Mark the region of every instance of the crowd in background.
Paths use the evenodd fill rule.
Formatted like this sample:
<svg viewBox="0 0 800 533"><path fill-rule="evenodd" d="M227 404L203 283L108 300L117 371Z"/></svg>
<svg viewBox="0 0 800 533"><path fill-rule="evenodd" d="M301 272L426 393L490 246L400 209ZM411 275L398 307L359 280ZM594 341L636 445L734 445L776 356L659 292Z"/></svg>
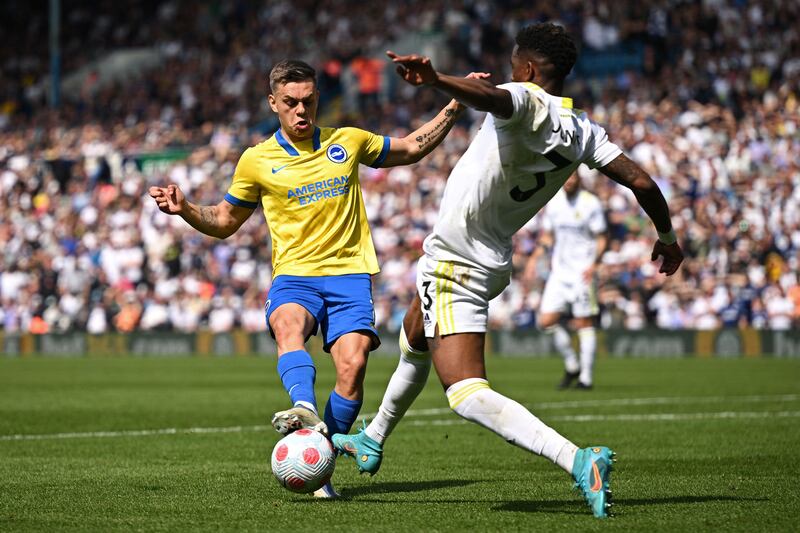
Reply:
<svg viewBox="0 0 800 533"><path fill-rule="evenodd" d="M453 73L491 72L495 83L507 81L514 33L525 24L547 19L563 23L578 40L583 54L613 62L632 49L640 52L636 65L599 76L580 63L564 92L608 130L612 139L653 176L667 197L686 260L678 274L666 280L649 258L655 232L630 193L594 171L580 169L585 187L601 198L607 214L609 244L598 271L602 326L638 329L651 325L669 329L735 327L785 329L800 326L800 5L791 0L622 1L508 2L426 0L394 3L302 0L271 2L127 2L78 2L63 12L62 54L65 73L75 70L119 47L151 46L163 51L164 64L138 79L101 86L89 74L78 95L66 96L57 112L47 106L46 14L15 2L0 7L0 18L9 21L0 46L0 248L0 323L4 332L179 330L265 330L263 304L271 281L269 231L258 209L236 234L224 242L200 235L179 218L160 214L145 192L151 184L178 183L195 204L216 204L224 194L241 151L267 137L278 124L265 105L266 75L272 63L287 56L304 58L318 68L325 125L357 125L381 134L403 135L431 116L447 101L431 89L414 89L396 83L378 54L387 44L412 35L438 35L445 50L442 67ZM445 179L469 142L482 117L470 111L431 156L411 167L360 170L365 200L382 269L373 286L377 325L396 331L415 289L415 267L422 241L434 224ZM508 289L491 303L490 320L494 328L533 328L547 264L538 265L536 280L522 276L539 232L536 218L515 237L514 276ZM354 108L341 104L350 88L358 92Z"/></svg>

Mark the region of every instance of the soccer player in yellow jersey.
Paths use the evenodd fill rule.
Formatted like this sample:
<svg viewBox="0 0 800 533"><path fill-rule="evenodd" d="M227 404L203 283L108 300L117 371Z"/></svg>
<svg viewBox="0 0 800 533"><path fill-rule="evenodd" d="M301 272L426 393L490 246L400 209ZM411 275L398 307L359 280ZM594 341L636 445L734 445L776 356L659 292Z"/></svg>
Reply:
<svg viewBox="0 0 800 533"><path fill-rule="evenodd" d="M318 94L314 69L302 61L286 60L276 64L270 73L269 105L278 116L281 128L270 138L242 153L226 196L215 206L198 206L188 201L178 186L151 187L149 193L163 212L178 215L204 234L224 239L234 233L259 205L263 209L272 237L273 281L266 304L266 319L278 349L278 371L294 407L274 414L273 427L284 434L306 426L328 434L348 432L361 407L368 354L380 344L374 324L374 311L371 296L371 275L379 271L360 187L358 171L360 164L381 168L415 163L436 147L451 129L462 107L454 99L432 120L404 138L389 138L355 128L326 128L316 125ZM336 384L328 399L323 420L318 417L314 390L315 368L311 357L305 350L305 341L321 328L325 350L331 354L336 370ZM335 496L329 484L316 496Z"/></svg>

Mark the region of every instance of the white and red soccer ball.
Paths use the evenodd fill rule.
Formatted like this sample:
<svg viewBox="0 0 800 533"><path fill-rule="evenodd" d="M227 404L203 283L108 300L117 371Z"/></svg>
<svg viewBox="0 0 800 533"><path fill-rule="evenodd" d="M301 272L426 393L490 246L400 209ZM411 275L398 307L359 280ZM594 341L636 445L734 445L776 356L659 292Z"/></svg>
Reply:
<svg viewBox="0 0 800 533"><path fill-rule="evenodd" d="M329 440L320 432L309 429L300 429L289 434L280 440L274 447L271 458L271 465L273 473L280 484L291 491L299 493L308 493L317 490L330 480L334 470L336 457L335 452Z"/></svg>

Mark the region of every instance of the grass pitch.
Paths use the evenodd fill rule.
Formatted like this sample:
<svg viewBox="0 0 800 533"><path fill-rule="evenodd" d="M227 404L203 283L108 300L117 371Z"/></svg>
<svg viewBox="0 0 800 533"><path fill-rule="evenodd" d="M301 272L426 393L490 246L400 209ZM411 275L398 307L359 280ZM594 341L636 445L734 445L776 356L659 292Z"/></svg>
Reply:
<svg viewBox="0 0 800 533"><path fill-rule="evenodd" d="M797 452L800 436L800 360L600 360L594 392L553 390L562 372L559 360L493 358L488 362L492 387L530 407L535 414L579 445L606 444L618 452L619 461L612 480L616 516L604 521L593 518L566 474L550 462L504 443L500 438L451 414L435 377L387 444L383 467L375 478L359 477L352 462L340 457L333 482L344 498L338 501L318 501L280 489L269 470L269 454L279 436L267 427L270 414L289 403L274 371L275 359L4 359L0 360L0 530L97 531L125 530L416 531L612 530L665 531L795 531L800 518ZM363 414L374 412L396 361L377 357L370 361ZM319 356L317 391L322 406L333 382L330 362Z"/></svg>

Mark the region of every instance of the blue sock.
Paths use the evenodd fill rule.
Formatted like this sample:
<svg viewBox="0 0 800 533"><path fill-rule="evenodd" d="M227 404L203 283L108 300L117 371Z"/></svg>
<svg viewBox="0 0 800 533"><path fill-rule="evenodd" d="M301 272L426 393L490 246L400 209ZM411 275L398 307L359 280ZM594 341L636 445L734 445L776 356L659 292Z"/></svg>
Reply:
<svg viewBox="0 0 800 533"><path fill-rule="evenodd" d="M324 420L328 428L330 436L336 433L347 434L357 417L362 404L362 400L353 400L347 399L332 391L325 409Z"/></svg>
<svg viewBox="0 0 800 533"><path fill-rule="evenodd" d="M316 410L316 401L314 389L316 370L311 356L305 350L296 350L298 351L287 352L280 356L277 363L277 370L284 387L289 394L293 405L296 405L298 401L312 404Z"/></svg>

